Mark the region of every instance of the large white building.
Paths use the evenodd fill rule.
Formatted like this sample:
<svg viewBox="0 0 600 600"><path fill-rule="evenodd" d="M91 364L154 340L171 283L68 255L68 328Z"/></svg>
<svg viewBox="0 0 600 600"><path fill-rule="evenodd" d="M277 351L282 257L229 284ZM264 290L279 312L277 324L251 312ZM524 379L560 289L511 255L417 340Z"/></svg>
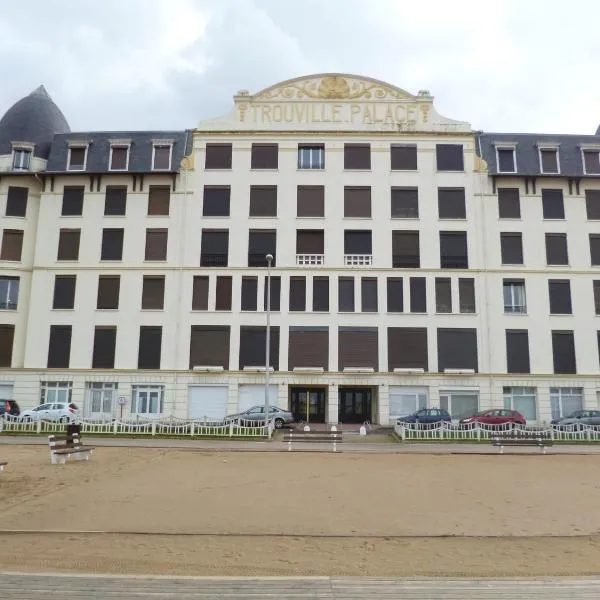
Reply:
<svg viewBox="0 0 600 600"><path fill-rule="evenodd" d="M544 422L577 408L597 408L600 389L598 339L600 303L600 135L583 136L482 133L438 114L427 90L414 95L386 83L353 75L323 74L284 81L258 93L238 92L231 112L188 131L70 133L67 121L42 87L15 104L0 121L0 398L15 398L23 408L70 397L90 417L160 414L182 417L218 417L264 401L267 253L275 256L271 274L271 401L313 421L387 423L422 406L445 406L455 418L484 408L518 408L532 422Z"/></svg>

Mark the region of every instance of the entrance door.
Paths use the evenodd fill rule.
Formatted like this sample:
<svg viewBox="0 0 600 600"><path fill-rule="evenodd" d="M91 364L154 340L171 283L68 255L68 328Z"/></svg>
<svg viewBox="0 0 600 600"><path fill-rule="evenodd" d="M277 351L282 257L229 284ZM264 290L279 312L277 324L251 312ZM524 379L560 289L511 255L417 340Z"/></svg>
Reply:
<svg viewBox="0 0 600 600"><path fill-rule="evenodd" d="M290 393L290 409L294 417L295 421L300 422L321 423L325 423L326 390L322 388L304 388L292 387ZM307 404L308 406L308 416L307 413Z"/></svg>
<svg viewBox="0 0 600 600"><path fill-rule="evenodd" d="M339 388L339 423L363 423L366 421L371 421L372 415L372 391L368 388Z"/></svg>

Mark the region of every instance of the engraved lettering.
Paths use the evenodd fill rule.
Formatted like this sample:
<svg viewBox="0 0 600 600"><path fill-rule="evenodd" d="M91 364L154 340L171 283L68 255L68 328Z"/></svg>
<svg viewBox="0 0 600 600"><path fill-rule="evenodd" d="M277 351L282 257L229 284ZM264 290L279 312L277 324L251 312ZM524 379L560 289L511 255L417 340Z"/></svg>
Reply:
<svg viewBox="0 0 600 600"><path fill-rule="evenodd" d="M350 121L354 123L355 117L361 112L361 108L360 106L356 104L352 104L350 108L351 108L351 117Z"/></svg>
<svg viewBox="0 0 600 600"><path fill-rule="evenodd" d="M262 121L265 122L270 122L271 120L271 106L269 105L264 105L260 108L262 108Z"/></svg>
<svg viewBox="0 0 600 600"><path fill-rule="evenodd" d="M368 105L364 105L363 119L363 123L373 123L373 116L370 110Z"/></svg>
<svg viewBox="0 0 600 600"><path fill-rule="evenodd" d="M333 122L340 122L342 121L341 117L340 112L342 108L342 105L336 104L332 106L332 118Z"/></svg>

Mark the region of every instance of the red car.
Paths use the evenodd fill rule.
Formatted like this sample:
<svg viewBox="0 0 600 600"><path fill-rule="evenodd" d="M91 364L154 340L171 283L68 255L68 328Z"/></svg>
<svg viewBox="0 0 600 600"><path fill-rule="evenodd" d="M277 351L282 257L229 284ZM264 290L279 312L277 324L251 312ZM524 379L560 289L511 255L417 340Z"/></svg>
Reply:
<svg viewBox="0 0 600 600"><path fill-rule="evenodd" d="M488 425L498 425L511 424L526 425L526 420L524 416L517 411L504 409L495 409L480 412L474 415L460 420L460 424L480 423Z"/></svg>

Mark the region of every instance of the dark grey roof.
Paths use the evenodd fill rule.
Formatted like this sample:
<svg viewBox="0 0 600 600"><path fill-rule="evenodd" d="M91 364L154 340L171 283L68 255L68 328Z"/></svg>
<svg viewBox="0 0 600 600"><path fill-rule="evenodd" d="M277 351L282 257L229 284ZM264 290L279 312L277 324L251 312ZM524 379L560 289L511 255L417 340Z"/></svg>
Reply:
<svg viewBox="0 0 600 600"><path fill-rule="evenodd" d="M70 132L70 128L64 116L48 94L44 86L39 86L36 90L13 105L4 115L0 121L0 155L12 153L11 141L35 143L34 155L46 159L49 153L53 134Z"/></svg>
<svg viewBox="0 0 600 600"><path fill-rule="evenodd" d="M542 174L539 161L538 144L558 145L560 176L566 176L585 177L582 160L581 145L592 144L600 145L600 135L572 135L532 134L515 134L482 132L477 134L478 139L477 152L488 163L488 172L492 175L509 175L498 173L495 147L498 143L515 144L516 150L516 157L517 175L538 176L549 176L546 174Z"/></svg>
<svg viewBox="0 0 600 600"><path fill-rule="evenodd" d="M142 173L148 173L152 171L152 159L153 143L162 140L173 142L171 166L170 173L179 171L182 158L191 152L192 142L192 135L190 129L181 131L107 132L84 132L56 135L53 140L46 172L57 173L67 172L68 149L70 143L85 142L89 143L85 173L104 173L109 172L109 165L111 141L118 140L130 140L130 152L128 168L127 172Z"/></svg>

